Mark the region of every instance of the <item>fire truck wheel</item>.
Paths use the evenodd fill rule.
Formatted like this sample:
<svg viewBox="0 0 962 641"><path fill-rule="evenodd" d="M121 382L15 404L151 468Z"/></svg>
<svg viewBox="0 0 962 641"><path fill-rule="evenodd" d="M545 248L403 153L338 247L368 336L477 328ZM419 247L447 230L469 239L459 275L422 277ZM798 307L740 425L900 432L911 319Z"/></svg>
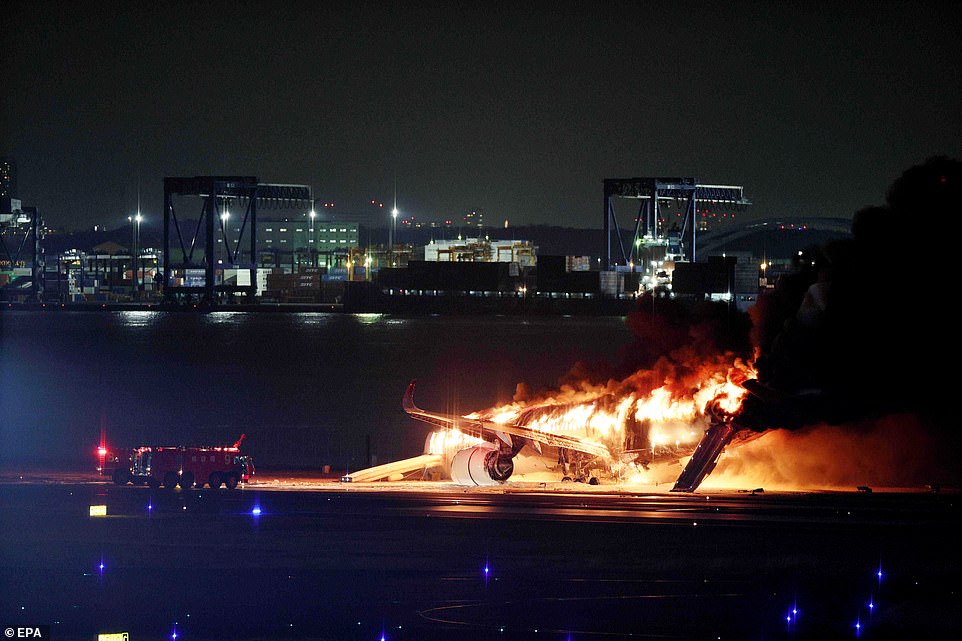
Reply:
<svg viewBox="0 0 962 641"><path fill-rule="evenodd" d="M185 470L182 474L179 482L182 489L189 489L193 487L194 483L194 477L193 473Z"/></svg>
<svg viewBox="0 0 962 641"><path fill-rule="evenodd" d="M164 478L164 486L169 489L173 489L177 485L178 481L178 475L173 471L165 473Z"/></svg>
<svg viewBox="0 0 962 641"><path fill-rule="evenodd" d="M209 477L208 482L210 489L219 489L222 483L222 479L220 473L216 472L212 472Z"/></svg>
<svg viewBox="0 0 962 641"><path fill-rule="evenodd" d="M130 475L128 471L123 469L118 469L113 471L112 478L113 482L118 485L126 485L130 479Z"/></svg>
<svg viewBox="0 0 962 641"><path fill-rule="evenodd" d="M239 476L235 473L229 473L226 478L226 485L228 489L232 489L236 488L239 482Z"/></svg>

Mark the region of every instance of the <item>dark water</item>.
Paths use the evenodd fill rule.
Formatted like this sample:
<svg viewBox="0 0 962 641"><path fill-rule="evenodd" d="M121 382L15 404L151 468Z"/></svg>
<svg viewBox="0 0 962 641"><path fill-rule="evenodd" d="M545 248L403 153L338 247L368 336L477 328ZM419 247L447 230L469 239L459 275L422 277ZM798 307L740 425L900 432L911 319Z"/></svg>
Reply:
<svg viewBox="0 0 962 641"><path fill-rule="evenodd" d="M367 464L370 455L382 462L421 453L426 427L409 420L401 409L401 399L409 379L418 379L418 403L426 408L465 413L510 400L518 383L552 387L577 361L614 362L631 337L622 317L405 317L345 314L102 312L37 311L0 313L0 463L87 461L104 428L111 445L231 443L244 432L247 446L260 465L353 468Z"/></svg>

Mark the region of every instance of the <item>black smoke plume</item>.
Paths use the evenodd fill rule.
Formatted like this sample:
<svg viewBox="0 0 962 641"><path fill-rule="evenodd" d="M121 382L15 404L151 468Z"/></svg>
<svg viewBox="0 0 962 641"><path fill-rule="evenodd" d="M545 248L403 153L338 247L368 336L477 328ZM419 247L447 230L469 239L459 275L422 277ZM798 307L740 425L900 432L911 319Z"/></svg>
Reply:
<svg viewBox="0 0 962 641"><path fill-rule="evenodd" d="M926 439L908 439L918 446L902 448L906 461L916 458L931 464L930 474L958 482L962 435L959 426L959 364L958 267L953 256L954 227L962 215L962 162L944 157L935 157L904 172L889 188L884 205L863 208L854 215L851 238L803 253L793 274L785 277L750 310L757 353L757 380L745 384L752 393L745 399L738 419L743 426L760 431L776 428L795 429L830 426L867 437L878 434L878 425L902 424L906 433L925 434Z"/></svg>
<svg viewBox="0 0 962 641"><path fill-rule="evenodd" d="M962 213L960 194L962 167L958 161L937 157L904 172L890 187L885 205L864 208L853 216L852 237L802 254L796 273L780 280L771 294L762 297L751 311L758 350L756 393L745 408L745 419L761 427L796 427L817 421L835 424L905 411L939 420L955 410L953 395L958 385L955 371L959 363L956 271L950 266L948 237Z"/></svg>

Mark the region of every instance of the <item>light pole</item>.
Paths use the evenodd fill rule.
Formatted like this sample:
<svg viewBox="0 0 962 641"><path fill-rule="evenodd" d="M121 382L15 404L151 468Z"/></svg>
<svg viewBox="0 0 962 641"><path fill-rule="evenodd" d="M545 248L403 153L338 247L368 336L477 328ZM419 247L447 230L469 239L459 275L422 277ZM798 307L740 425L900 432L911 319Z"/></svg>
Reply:
<svg viewBox="0 0 962 641"><path fill-rule="evenodd" d="M393 255L396 230L396 222L399 211L395 205L391 213L390 240L390 248Z"/></svg>
<svg viewBox="0 0 962 641"><path fill-rule="evenodd" d="M139 252L139 239L140 225L142 217L139 211L135 216L128 216L128 220L131 224L132 243L131 252L132 280L132 286L135 291L139 289L138 285L139 281L137 272L138 268Z"/></svg>
<svg viewBox="0 0 962 641"><path fill-rule="evenodd" d="M396 221L399 212L397 206L397 180L395 175L394 194L394 205L391 214L390 232L389 255L389 266L393 266L393 258L396 229Z"/></svg>
<svg viewBox="0 0 962 641"><path fill-rule="evenodd" d="M316 212L312 204L312 208L309 214L310 218L310 236L309 243L310 247L311 263L312 267L317 267L317 257L315 233L315 224Z"/></svg>
<svg viewBox="0 0 962 641"><path fill-rule="evenodd" d="M225 209L221 216L223 240L225 248L225 256L229 264L232 262L231 254L229 245L228 222L230 214L225 203Z"/></svg>
<svg viewBox="0 0 962 641"><path fill-rule="evenodd" d="M136 241L134 220L134 216L128 216L128 221L131 226L131 249L130 249L132 273L132 289L136 292Z"/></svg>
<svg viewBox="0 0 962 641"><path fill-rule="evenodd" d="M140 232L140 227L142 220L142 216L138 210L138 212L135 217L136 226L135 245L137 257L136 261L140 263L141 259ZM139 276L137 274L137 266L135 263L135 285L138 292L142 287L142 283Z"/></svg>

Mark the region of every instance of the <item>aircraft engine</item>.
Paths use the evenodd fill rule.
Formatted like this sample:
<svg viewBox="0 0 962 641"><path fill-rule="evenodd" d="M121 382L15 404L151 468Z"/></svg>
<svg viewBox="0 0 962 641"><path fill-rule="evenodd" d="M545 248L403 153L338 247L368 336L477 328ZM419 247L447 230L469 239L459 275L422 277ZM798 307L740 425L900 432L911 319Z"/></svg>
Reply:
<svg viewBox="0 0 962 641"><path fill-rule="evenodd" d="M513 472L514 468L513 461L510 456L503 455L495 445L488 443L476 445L476 446L458 451L454 456L451 463L451 477L454 482L460 485L487 486L500 484L507 480Z"/></svg>

